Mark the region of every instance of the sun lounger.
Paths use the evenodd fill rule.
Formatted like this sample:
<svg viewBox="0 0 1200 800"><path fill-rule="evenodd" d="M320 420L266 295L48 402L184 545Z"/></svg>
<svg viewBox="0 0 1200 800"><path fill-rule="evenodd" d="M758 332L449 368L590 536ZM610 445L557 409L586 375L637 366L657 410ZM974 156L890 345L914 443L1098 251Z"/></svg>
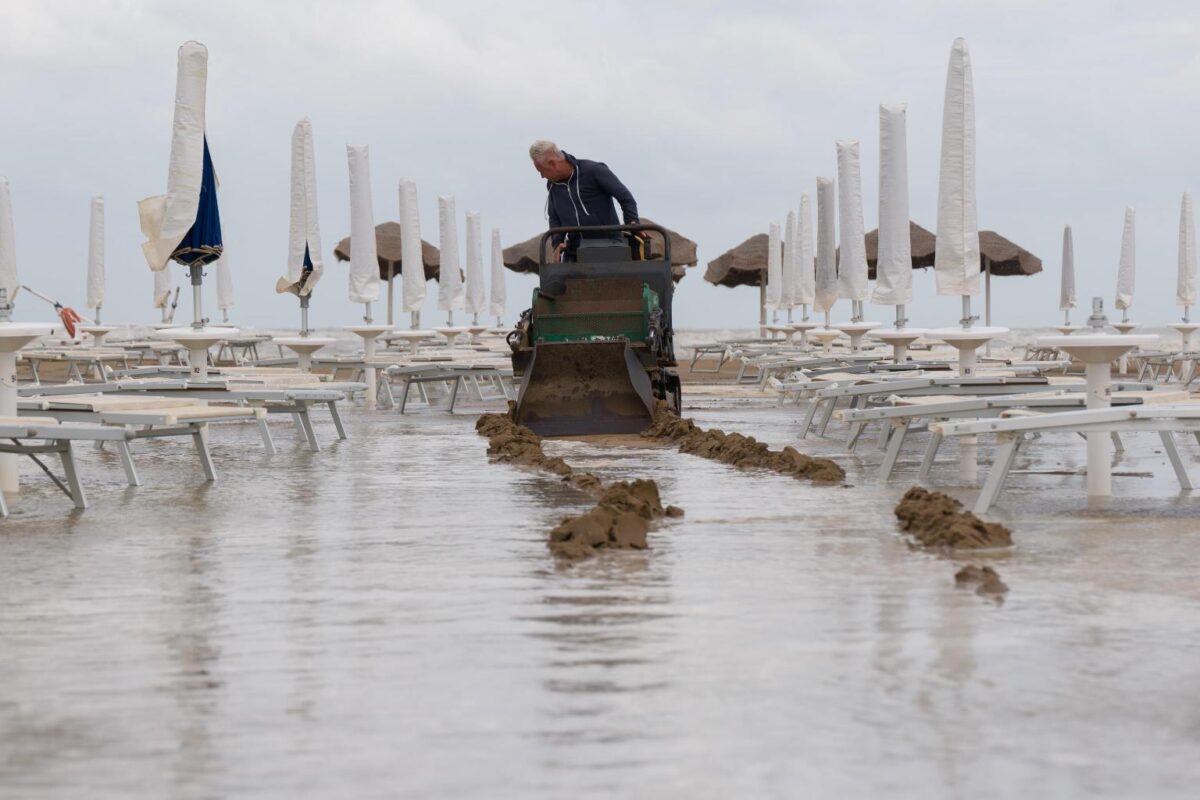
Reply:
<svg viewBox="0 0 1200 800"><path fill-rule="evenodd" d="M186 398L142 397L110 394L106 395L75 395L22 398L18 404L20 414L53 418L60 422L88 423L126 428L133 439L191 436L207 481L215 481L217 476L207 444L209 423L232 421L253 421L261 424L265 419L265 410L227 406L211 406ZM129 483L134 486L142 485L126 446L119 449Z"/></svg>
<svg viewBox="0 0 1200 800"><path fill-rule="evenodd" d="M1191 490L1193 486L1173 437L1173 433L1188 432L1200 438L1200 402L1190 402L1185 404L1146 404L1129 407L1101 408L1050 414L1044 414L1023 410L993 419L933 423L930 428L942 436L970 436L993 433L998 436L998 445L992 467L974 507L975 513L984 513L995 504L1006 482L1016 455L1026 440L1026 434L1065 433L1087 434L1097 432L1120 433L1157 432L1182 489Z"/></svg>
<svg viewBox="0 0 1200 800"><path fill-rule="evenodd" d="M886 450L877 479L883 484L889 480L907 436L921 423L929 423L962 417L971 418L990 417L1027 410L1039 413L1079 410L1086 407L1086 396L1079 392L1032 392L1021 394L967 398L950 395L935 395L888 398L888 405L838 411L835 416L849 423L850 430L847 447L853 451L866 425L875 421L883 423L881 441ZM1114 405L1130 405L1154 402L1163 403L1188 399L1185 392L1141 392L1131 391L1113 393ZM927 444L918 476L923 480L928 476L941 444L942 436L934 431ZM1119 434L1113 433L1114 445L1123 450Z"/></svg>
<svg viewBox="0 0 1200 800"><path fill-rule="evenodd" d="M23 455L31 458L72 501L77 509L87 508L87 498L80 479L73 448L73 441L113 442L121 455L123 464L132 465L127 442L135 435L127 429L86 425L61 425L55 417L39 416L0 417L0 441L0 452ZM54 475L38 456L48 453L58 455L63 467L65 482ZM0 492L0 517L8 517L8 509L2 492Z"/></svg>

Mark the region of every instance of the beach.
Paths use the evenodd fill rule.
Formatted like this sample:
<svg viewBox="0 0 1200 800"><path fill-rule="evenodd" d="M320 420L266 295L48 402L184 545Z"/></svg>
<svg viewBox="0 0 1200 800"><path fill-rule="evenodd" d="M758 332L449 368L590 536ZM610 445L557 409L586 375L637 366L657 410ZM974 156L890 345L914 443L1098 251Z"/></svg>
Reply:
<svg viewBox="0 0 1200 800"><path fill-rule="evenodd" d="M1194 579L1197 499L1179 491L1156 436L1129 436L1114 466L1114 499L1090 505L1083 490L1084 447L1075 436L1055 435L1020 456L1002 502L987 517L1011 527L1014 546L998 552L949 554L916 548L900 531L892 511L916 467L881 487L873 477L880 455L873 442L848 455L841 434L796 440L802 410L747 391L734 398L688 385L684 412L698 423L833 459L847 471L846 486L824 486L634 442L547 440L545 451L606 481L654 478L663 500L687 512L650 530L647 550L602 551L586 561L564 563L546 550L547 531L595 501L550 473L490 461L474 420L497 403L414 414L348 409L348 441L336 442L328 419L316 420L325 451L310 453L285 425L275 424L278 456L264 455L252 426L220 426L210 438L220 482L200 485L182 444L151 442L137 447L146 486L126 489L115 453L80 449L93 507L77 513L26 463L20 503L0 532L1 797L122 796L706 797L821 796L1193 796L1200 748L1193 697L1200 661L1200 587ZM1010 589L998 599L955 585L954 571L972 562L993 565ZM929 484L971 503L949 457L936 465ZM1195 441L1180 446L1192 471L1200 462Z"/></svg>

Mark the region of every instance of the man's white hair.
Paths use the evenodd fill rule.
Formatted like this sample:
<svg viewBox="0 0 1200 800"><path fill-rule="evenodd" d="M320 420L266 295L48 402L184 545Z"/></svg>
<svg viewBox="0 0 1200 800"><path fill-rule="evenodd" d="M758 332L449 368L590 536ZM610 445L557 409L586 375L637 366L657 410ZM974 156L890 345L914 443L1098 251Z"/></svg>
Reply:
<svg viewBox="0 0 1200 800"><path fill-rule="evenodd" d="M564 156L559 148L554 142L547 140L537 140L529 147L529 155L534 162L541 161L549 157L554 156L561 158Z"/></svg>

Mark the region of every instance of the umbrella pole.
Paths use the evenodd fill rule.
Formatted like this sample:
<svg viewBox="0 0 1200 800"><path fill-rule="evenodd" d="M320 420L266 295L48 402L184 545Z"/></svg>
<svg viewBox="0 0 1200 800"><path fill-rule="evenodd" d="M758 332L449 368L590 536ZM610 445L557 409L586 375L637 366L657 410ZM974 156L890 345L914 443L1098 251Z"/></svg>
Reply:
<svg viewBox="0 0 1200 800"><path fill-rule="evenodd" d="M393 294L394 272L394 267L389 261L389 271L387 283L388 296L387 313L387 323L389 326L394 325L394 301Z"/></svg>
<svg viewBox="0 0 1200 800"><path fill-rule="evenodd" d="M373 323L372 303L368 302L364 304L365 313L363 319L365 323L369 325Z"/></svg>
<svg viewBox="0 0 1200 800"><path fill-rule="evenodd" d="M991 279L992 275L991 266L991 261L989 258L985 263L985 326L990 327L992 323L991 306ZM991 357L991 344L990 340L985 345L985 356Z"/></svg>
<svg viewBox="0 0 1200 800"><path fill-rule="evenodd" d="M1070 308L1064 310L1064 326L1070 326Z"/></svg>
<svg viewBox="0 0 1200 800"><path fill-rule="evenodd" d="M415 310L410 313L410 325L412 330L417 330L420 326L420 310Z"/></svg>
<svg viewBox="0 0 1200 800"><path fill-rule="evenodd" d="M767 322L766 301L766 285L765 280L760 283L760 299L759 334L760 338L765 338L766 334L765 326Z"/></svg>
<svg viewBox="0 0 1200 800"><path fill-rule="evenodd" d="M204 327L204 322L202 308L202 295L201 291L202 281L202 266L198 264L193 264L189 266L192 289L193 291L193 319L192 328L198 330Z"/></svg>
<svg viewBox="0 0 1200 800"><path fill-rule="evenodd" d="M305 337L309 335L309 323L308 319L310 299L310 295L303 295L300 297L301 325L300 336Z"/></svg>
<svg viewBox="0 0 1200 800"><path fill-rule="evenodd" d="M97 305L95 309L94 321L97 326L101 325L101 306ZM1185 317L1184 321L1187 322L1186 315L1186 309L1185 311Z"/></svg>

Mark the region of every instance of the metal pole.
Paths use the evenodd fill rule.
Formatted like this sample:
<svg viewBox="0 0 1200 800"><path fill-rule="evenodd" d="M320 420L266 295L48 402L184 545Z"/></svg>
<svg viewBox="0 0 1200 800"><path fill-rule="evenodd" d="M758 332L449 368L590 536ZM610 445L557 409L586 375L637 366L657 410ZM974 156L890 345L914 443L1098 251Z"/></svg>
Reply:
<svg viewBox="0 0 1200 800"><path fill-rule="evenodd" d="M204 322L202 310L202 296L201 292L202 280L202 266L198 264L190 264L190 271L191 284L193 289L193 320L192 327L197 330L204 327Z"/></svg>
<svg viewBox="0 0 1200 800"><path fill-rule="evenodd" d="M308 319L310 295L302 295L300 298L301 320L301 327L300 336L309 336L309 323Z"/></svg>
<svg viewBox="0 0 1200 800"><path fill-rule="evenodd" d="M963 316L960 322L964 329L971 328L972 326L971 308L970 295L962 295L962 312Z"/></svg>
<svg viewBox="0 0 1200 800"><path fill-rule="evenodd" d="M394 268L394 264L389 261L389 272L387 282L388 299L387 310L387 324L390 326L394 325L394 300L393 296Z"/></svg>
<svg viewBox="0 0 1200 800"><path fill-rule="evenodd" d="M373 323L372 303L368 302L364 304L365 311L364 318L364 322L369 325Z"/></svg>
<svg viewBox="0 0 1200 800"><path fill-rule="evenodd" d="M992 323L991 308L991 278L992 276L990 259L985 259L985 325L990 327ZM985 344L985 356L991 357L991 342L989 339Z"/></svg>
<svg viewBox="0 0 1200 800"><path fill-rule="evenodd" d="M760 337L765 337L765 328L767 321L766 298L766 283L764 278L760 284L760 313L759 317Z"/></svg>

